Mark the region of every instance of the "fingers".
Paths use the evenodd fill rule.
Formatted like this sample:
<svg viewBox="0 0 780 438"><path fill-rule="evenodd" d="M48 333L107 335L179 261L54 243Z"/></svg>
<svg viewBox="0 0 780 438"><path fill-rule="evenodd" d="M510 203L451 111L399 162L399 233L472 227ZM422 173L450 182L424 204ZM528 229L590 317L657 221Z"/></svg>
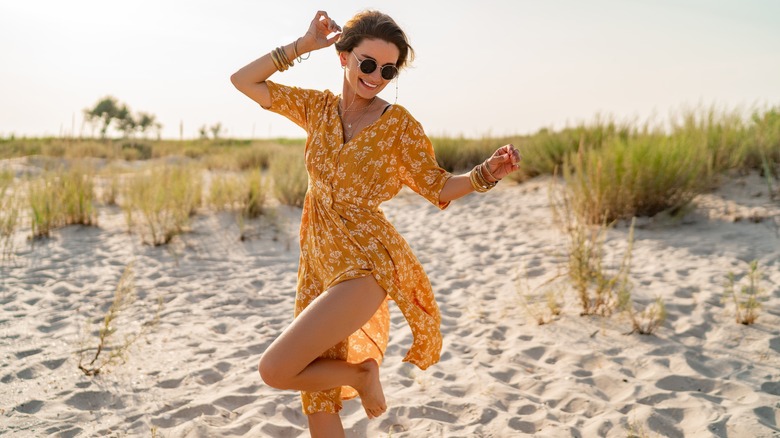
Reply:
<svg viewBox="0 0 780 438"><path fill-rule="evenodd" d="M490 163L489 170L495 169L495 172L499 173L501 178L514 171L519 169L519 164L521 160L521 156L518 150L511 143L498 148L492 156L486 160L486 163Z"/></svg>
<svg viewBox="0 0 780 438"><path fill-rule="evenodd" d="M340 26L333 20L328 16L327 12L323 11L318 11L314 19L322 23L329 32L328 33L340 32L342 30Z"/></svg>

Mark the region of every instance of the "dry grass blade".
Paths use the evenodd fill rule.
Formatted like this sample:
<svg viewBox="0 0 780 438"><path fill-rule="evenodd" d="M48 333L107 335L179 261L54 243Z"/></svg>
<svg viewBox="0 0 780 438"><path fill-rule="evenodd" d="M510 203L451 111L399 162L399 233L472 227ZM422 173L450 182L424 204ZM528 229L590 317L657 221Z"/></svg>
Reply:
<svg viewBox="0 0 780 438"><path fill-rule="evenodd" d="M98 344L96 348L95 353L91 361L84 366L82 356L78 366L80 370L90 377L99 374L104 367L123 357L124 352L131 345L128 343L118 348L114 348L101 358L100 356L107 347L111 336L117 331L116 321L119 316L120 312L127 308L135 299L134 288L134 273L131 263L125 269L117 285L112 303L103 319L103 324L98 333Z"/></svg>
<svg viewBox="0 0 780 438"><path fill-rule="evenodd" d="M132 345L158 323L163 304L162 297L158 298L157 309L153 318L143 323L138 331L131 333L126 333L123 340L117 343L112 343L114 337L122 326L119 319L123 312L133 305L136 299L134 277L134 263L131 262L125 269L117 284L111 305L103 318L103 322L98 332L98 339L94 354L89 362L85 364L85 356L80 357L78 367L85 375L92 376L98 375L108 367L124 361Z"/></svg>

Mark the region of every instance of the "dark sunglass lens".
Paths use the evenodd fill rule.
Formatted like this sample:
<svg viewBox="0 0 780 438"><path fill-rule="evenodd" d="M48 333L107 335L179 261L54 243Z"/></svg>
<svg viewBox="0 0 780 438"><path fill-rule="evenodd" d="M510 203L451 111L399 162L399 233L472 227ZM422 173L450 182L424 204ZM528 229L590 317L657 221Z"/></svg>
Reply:
<svg viewBox="0 0 780 438"><path fill-rule="evenodd" d="M386 80L391 80L396 76L397 72L397 68L391 65L387 65L382 67L381 72L381 76Z"/></svg>
<svg viewBox="0 0 780 438"><path fill-rule="evenodd" d="M360 66L361 71L366 74L370 74L370 73L374 72L377 67L377 63L374 60L370 59L365 59L361 61Z"/></svg>

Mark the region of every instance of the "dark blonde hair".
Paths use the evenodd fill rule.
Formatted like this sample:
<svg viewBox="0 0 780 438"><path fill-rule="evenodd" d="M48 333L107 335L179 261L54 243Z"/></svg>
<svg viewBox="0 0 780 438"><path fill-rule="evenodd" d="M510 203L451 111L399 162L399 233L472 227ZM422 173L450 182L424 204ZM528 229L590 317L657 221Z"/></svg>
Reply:
<svg viewBox="0 0 780 438"><path fill-rule="evenodd" d="M404 32L390 16L375 10L369 10L358 13L343 26L341 36L335 47L338 52L350 52L365 39L380 39L393 44L399 49L399 56L395 66L400 69L414 59L414 52Z"/></svg>

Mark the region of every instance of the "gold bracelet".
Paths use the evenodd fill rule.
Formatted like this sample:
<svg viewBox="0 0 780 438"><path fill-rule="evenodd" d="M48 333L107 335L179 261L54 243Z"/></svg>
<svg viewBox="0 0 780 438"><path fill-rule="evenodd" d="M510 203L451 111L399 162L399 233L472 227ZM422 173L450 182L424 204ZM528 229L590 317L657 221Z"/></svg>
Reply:
<svg viewBox="0 0 780 438"><path fill-rule="evenodd" d="M483 161L484 168L485 170L492 179L496 182L500 181L500 179L498 178L490 171L489 166L487 163L487 159L484 163Z"/></svg>
<svg viewBox="0 0 780 438"><path fill-rule="evenodd" d="M277 54L275 50L270 51L270 55L275 66L278 71L281 72L285 70L283 65L281 63L277 58Z"/></svg>
<svg viewBox="0 0 780 438"><path fill-rule="evenodd" d="M497 182L489 182L485 177L483 171L484 166L485 168L485 163L483 163L476 166L475 169L476 173L475 174L475 178L478 183L485 192L493 188L497 185Z"/></svg>
<svg viewBox="0 0 780 438"><path fill-rule="evenodd" d="M293 47L294 55L294 59L296 59L300 58L297 51L297 43L298 39L297 38L294 42Z"/></svg>
<svg viewBox="0 0 780 438"><path fill-rule="evenodd" d="M291 67L294 65L288 58L286 54L286 52L283 47L279 46L276 50L278 51L278 54L280 59L286 66Z"/></svg>
<svg viewBox="0 0 780 438"><path fill-rule="evenodd" d="M485 186L481 181L479 175L479 164L470 172L469 178L473 189L477 192L482 193L486 192L491 188Z"/></svg>

